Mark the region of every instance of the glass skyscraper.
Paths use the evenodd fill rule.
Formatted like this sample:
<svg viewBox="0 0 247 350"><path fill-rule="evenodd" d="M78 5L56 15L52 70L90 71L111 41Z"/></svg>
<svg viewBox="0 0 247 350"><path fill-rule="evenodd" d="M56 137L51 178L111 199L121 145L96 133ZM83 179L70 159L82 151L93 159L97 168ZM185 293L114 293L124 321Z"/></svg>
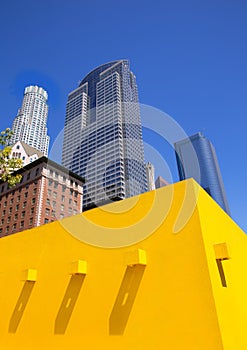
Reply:
<svg viewBox="0 0 247 350"><path fill-rule="evenodd" d="M180 180L182 180L193 177L230 216L230 212L226 196L221 174L215 150L210 141L200 132L197 134L175 143L175 149Z"/></svg>
<svg viewBox="0 0 247 350"><path fill-rule="evenodd" d="M29 86L25 88L23 101L22 106L18 111L18 113L13 122L12 127L13 135L11 139L11 143L14 144L18 141L22 141L28 145L35 148L40 151L47 157L50 137L47 134L47 127L48 107L47 103L48 95L46 91L42 88L37 86Z"/></svg>
<svg viewBox="0 0 247 350"><path fill-rule="evenodd" d="M112 200L119 200L139 194L147 190L146 170L144 160L144 154L138 97L138 91L134 74L130 71L129 62L125 60L116 60L102 65L90 72L81 82L78 88L69 94L66 109L62 158L62 164L76 173L85 178L84 197L84 210L106 203Z"/></svg>

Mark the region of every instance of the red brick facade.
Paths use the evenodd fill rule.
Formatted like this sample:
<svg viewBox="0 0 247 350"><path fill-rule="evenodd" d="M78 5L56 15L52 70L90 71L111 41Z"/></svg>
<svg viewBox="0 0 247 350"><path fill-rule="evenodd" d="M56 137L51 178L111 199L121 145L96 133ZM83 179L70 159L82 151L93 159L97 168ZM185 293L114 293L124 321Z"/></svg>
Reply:
<svg viewBox="0 0 247 350"><path fill-rule="evenodd" d="M22 181L14 187L10 188L6 182L0 182L0 237L34 227L82 212L83 179L54 162L49 160L45 157L42 157L18 171L22 176Z"/></svg>

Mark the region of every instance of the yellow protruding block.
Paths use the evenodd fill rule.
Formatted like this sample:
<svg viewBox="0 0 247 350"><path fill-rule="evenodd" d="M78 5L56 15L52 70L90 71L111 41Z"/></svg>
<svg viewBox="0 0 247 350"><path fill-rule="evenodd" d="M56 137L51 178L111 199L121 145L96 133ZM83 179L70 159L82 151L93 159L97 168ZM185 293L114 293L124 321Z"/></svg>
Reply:
<svg viewBox="0 0 247 350"><path fill-rule="evenodd" d="M230 259L230 257L227 245L226 243L218 243L220 244L215 244L214 247L215 255L216 259L224 260L229 259Z"/></svg>
<svg viewBox="0 0 247 350"><path fill-rule="evenodd" d="M83 260L79 260L74 262L71 264L71 270L70 274L74 275L75 274L85 274L83 275L87 274L87 261Z"/></svg>
<svg viewBox="0 0 247 350"><path fill-rule="evenodd" d="M35 269L27 269L23 271L23 278L21 278L25 281L30 281L34 282L37 281L37 270Z"/></svg>
<svg viewBox="0 0 247 350"><path fill-rule="evenodd" d="M128 266L139 265L147 265L147 258L146 251L141 249L137 249L137 250L126 253L125 257L125 261Z"/></svg>

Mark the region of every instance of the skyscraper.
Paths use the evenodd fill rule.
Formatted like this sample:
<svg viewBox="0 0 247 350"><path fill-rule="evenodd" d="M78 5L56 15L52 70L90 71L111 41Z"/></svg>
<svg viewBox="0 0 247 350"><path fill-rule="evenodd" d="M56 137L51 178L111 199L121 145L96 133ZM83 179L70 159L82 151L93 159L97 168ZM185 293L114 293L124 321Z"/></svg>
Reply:
<svg viewBox="0 0 247 350"><path fill-rule="evenodd" d="M182 180L193 177L230 216L230 212L228 204L217 158L214 147L208 139L200 132L199 133L175 143L176 156L180 180Z"/></svg>
<svg viewBox="0 0 247 350"><path fill-rule="evenodd" d="M146 162L146 167L147 183L147 190L150 191L154 190L155 188L154 174L155 170L154 169L154 165L149 162L147 164Z"/></svg>
<svg viewBox="0 0 247 350"><path fill-rule="evenodd" d="M129 62L125 60L118 60L101 65L89 73L81 82L78 88L69 94L66 109L62 160L62 164L74 172L85 178L84 199L84 210L107 202L111 200L118 200L133 196L146 191L147 187L141 124L138 97L138 91L134 74L130 71Z"/></svg>
<svg viewBox="0 0 247 350"><path fill-rule="evenodd" d="M48 107L47 103L48 95L46 91L42 88L37 86L29 86L25 88L23 101L22 106L18 111L17 115L13 122L12 128L13 134L11 141L12 145L18 141L23 141L28 145L33 147L40 151L47 157L48 152L49 142L49 137L47 134L47 126Z"/></svg>

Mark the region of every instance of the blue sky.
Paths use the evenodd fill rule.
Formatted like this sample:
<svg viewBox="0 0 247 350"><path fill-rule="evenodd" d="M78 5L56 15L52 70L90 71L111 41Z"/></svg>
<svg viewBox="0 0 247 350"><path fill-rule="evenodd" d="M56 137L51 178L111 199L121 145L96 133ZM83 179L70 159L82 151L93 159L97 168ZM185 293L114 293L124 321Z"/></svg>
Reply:
<svg viewBox="0 0 247 350"><path fill-rule="evenodd" d="M101 64L115 59L126 58L130 60L131 67L137 78L140 102L168 114L189 136L201 130L214 144L218 157L232 216L243 229L247 232L246 215L246 178L247 168L246 163L247 71L246 67L247 57L247 3L243 0L195 0L151 1L127 0L123 2L111 1L55 0L38 2L30 0L17 1L11 0L2 3L0 17L1 68L0 91L1 95L0 120L0 130L10 126L21 104L24 87L33 83L43 87L49 92L49 117L48 126L52 144L63 128L67 95L89 71ZM167 177L166 168L170 171L172 181L178 180L174 154L171 146L147 132L143 132L148 160L153 160L155 151L161 158L155 161L156 175ZM156 149L150 153L150 148Z"/></svg>

